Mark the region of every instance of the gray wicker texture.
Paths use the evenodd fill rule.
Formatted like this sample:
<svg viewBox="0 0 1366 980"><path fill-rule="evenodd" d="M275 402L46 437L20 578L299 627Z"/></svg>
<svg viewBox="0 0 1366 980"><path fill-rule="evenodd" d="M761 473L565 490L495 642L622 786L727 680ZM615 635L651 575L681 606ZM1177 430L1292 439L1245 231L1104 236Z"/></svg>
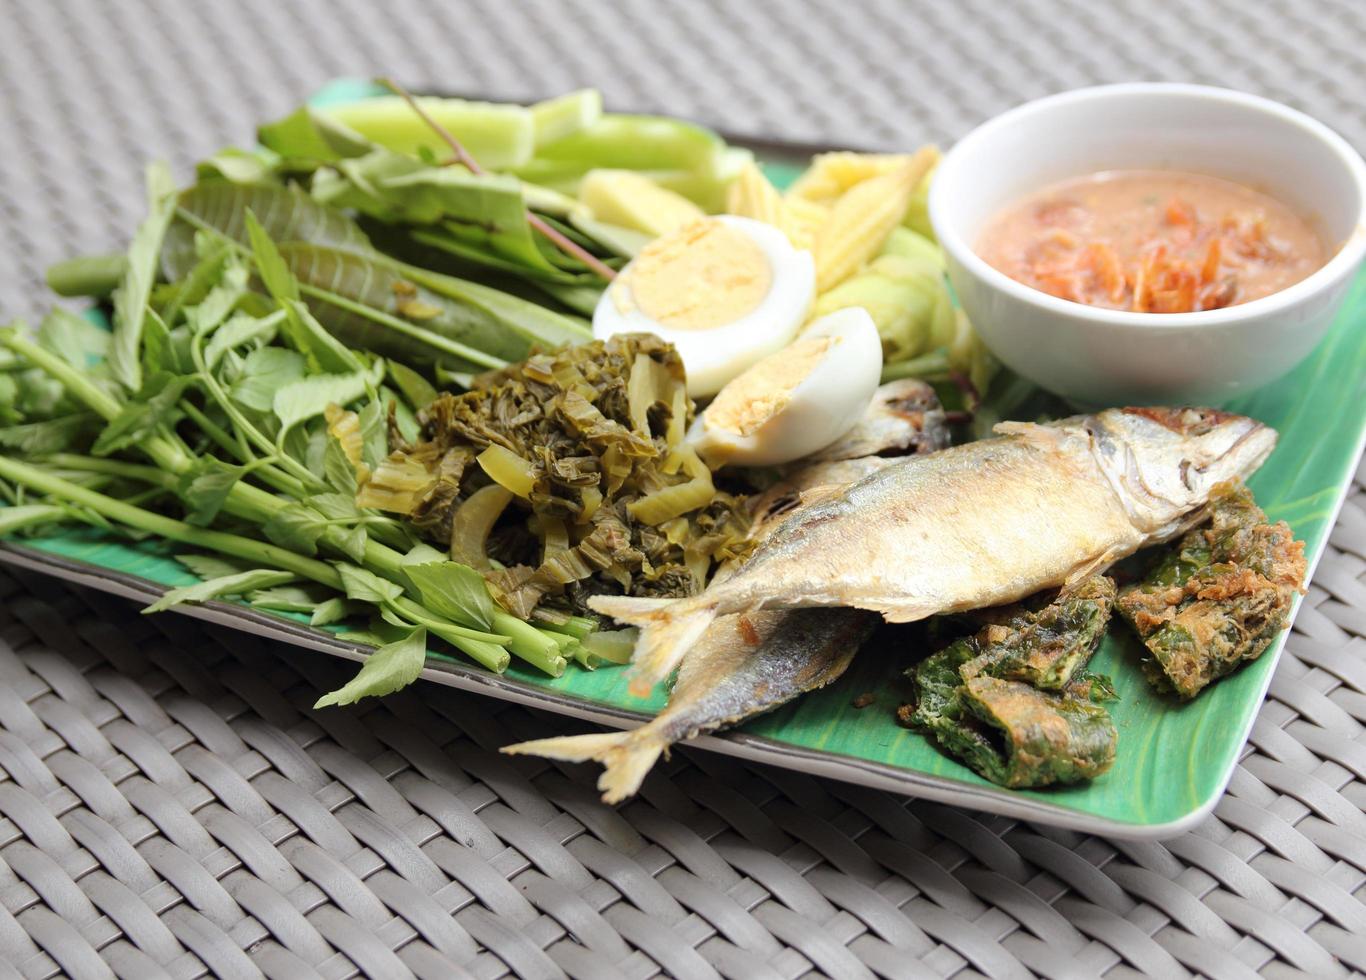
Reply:
<svg viewBox="0 0 1366 980"><path fill-rule="evenodd" d="M316 692L334 687L350 665L171 615L141 618L131 604L26 573L0 570L0 977L394 976L839 977L1341 976L1366 968L1366 469L1334 533L1229 793L1199 829L1163 844L1116 842L970 813L684 749L652 775L639 798L614 811L596 801L591 769L498 756L497 745L582 726L429 684L357 709L311 711ZM184 167L337 74L393 73L413 85L522 97L593 83L617 106L662 108L749 132L879 146L954 137L977 120L1028 97L1085 83L1143 77L1205 80L1260 91L1310 110L1365 144L1366 8L1361 4L1185 0L1125 10L1089 3L607 3L567 0L551 4L245 0L230 4L164 0L0 0L0 234L0 310L39 313L43 264L74 251L118 247L139 214L140 161L156 154Z"/></svg>

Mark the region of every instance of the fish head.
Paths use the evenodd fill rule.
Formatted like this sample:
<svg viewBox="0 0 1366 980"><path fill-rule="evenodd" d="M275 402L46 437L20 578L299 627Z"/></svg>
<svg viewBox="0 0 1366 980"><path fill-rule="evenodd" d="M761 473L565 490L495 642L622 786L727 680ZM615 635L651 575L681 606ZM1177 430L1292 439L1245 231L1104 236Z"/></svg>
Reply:
<svg viewBox="0 0 1366 980"><path fill-rule="evenodd" d="M1263 463L1276 444L1276 431L1249 417L1207 408L1128 407L1104 410L1092 418L1090 427L1102 466L1141 530L1163 536L1176 533L1190 524L1187 516L1205 506L1215 485L1246 479Z"/></svg>

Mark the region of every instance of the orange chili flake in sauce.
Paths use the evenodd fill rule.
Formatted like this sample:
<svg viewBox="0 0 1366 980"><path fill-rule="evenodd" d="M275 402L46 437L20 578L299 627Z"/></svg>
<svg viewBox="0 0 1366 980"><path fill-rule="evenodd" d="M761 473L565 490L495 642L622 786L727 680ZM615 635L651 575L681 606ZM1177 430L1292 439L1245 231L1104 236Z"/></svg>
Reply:
<svg viewBox="0 0 1366 980"><path fill-rule="evenodd" d="M1326 261L1324 244L1307 222L1281 202L1252 188L1206 175L1161 171L1110 171L1045 188L997 215L983 236L977 252L988 262L1020 282L1067 300L1114 309L1164 313L1216 309L1269 295L1305 278Z"/></svg>

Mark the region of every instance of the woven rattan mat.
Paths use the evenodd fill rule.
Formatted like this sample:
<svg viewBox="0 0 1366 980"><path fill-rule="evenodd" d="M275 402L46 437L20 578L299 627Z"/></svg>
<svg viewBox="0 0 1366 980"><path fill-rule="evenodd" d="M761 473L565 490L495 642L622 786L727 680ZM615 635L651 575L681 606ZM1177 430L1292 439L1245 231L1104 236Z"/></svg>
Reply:
<svg viewBox="0 0 1366 980"><path fill-rule="evenodd" d="M130 604L34 576L0 572L0 976L407 976L737 977L884 976L1333 976L1366 969L1366 471L1336 528L1229 793L1203 827L1165 844L1114 842L978 815L684 750L651 777L639 799L613 811L595 801L591 770L497 756L494 747L567 727L561 720L430 685L358 710L313 712L307 706L351 668L319 656L172 616L140 617ZM1264 92L1320 115L1361 146L1366 10L1360 3L1149 2L1130 10L1094 3L680 3L562 0L553 4L250 0L0 0L0 310L38 313L42 265L69 252L120 246L139 210L140 161L157 154L183 167L339 74L393 73L413 85L525 97L592 82L618 107L658 107L753 133L870 145L953 138L977 120L1024 98L1089 82L1149 77L1206 80Z"/></svg>

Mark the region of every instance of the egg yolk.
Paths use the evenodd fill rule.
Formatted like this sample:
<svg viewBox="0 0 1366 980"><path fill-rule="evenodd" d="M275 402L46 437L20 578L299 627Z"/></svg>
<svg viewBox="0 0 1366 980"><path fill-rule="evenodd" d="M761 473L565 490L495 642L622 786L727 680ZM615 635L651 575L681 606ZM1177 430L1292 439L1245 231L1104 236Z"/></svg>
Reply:
<svg viewBox="0 0 1366 980"><path fill-rule="evenodd" d="M623 315L635 309L662 326L679 330L708 330L731 323L756 309L766 297L772 282L772 273L763 250L742 232L719 221L701 218L657 239L645 247L612 286L614 303Z"/></svg>
<svg viewBox="0 0 1366 980"><path fill-rule="evenodd" d="M704 414L707 427L724 428L745 437L761 426L787 405L795 388L812 373L838 338L820 336L802 338L775 354L760 361L735 378L720 391Z"/></svg>

